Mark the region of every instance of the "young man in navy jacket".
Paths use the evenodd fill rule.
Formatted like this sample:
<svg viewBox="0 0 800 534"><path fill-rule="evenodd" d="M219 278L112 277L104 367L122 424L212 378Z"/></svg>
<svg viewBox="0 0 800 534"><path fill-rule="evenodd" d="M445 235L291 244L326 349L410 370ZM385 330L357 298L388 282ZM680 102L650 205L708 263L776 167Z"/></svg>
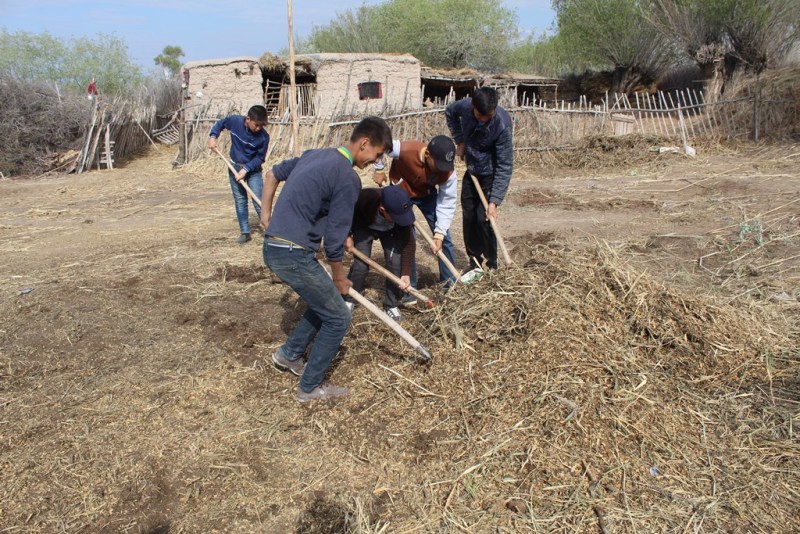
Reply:
<svg viewBox="0 0 800 534"><path fill-rule="evenodd" d="M263 193L261 219L266 231L263 247L263 255L266 265L306 303L307 309L288 339L272 356L273 362L279 370L291 372L301 377L296 393L297 401L304 402L328 399L346 395L349 389L325 383L325 375L347 331L352 315L344 299L352 285L343 267L345 241L350 232L355 207L361 188L361 180L352 167L364 168L373 163L392 147L391 131L385 121L378 117L366 117L356 126L348 142L337 149L314 149L276 165L266 175ZM325 255L332 272L331 278L316 258L323 239ZM273 201L279 181L285 183L273 209ZM312 345L305 364L302 358L308 346Z"/></svg>
<svg viewBox="0 0 800 534"><path fill-rule="evenodd" d="M506 110L497 105L498 99L495 89L488 87L477 88L472 97L457 101L447 106L445 114L449 129L456 143L456 155L466 161L467 169L462 183L461 200L463 215L463 236L467 255L473 268L482 266L475 263L485 261L488 268L497 269L497 240L489 222L489 217L497 218L497 209L503 201L508 189L513 167L512 120ZM471 176L476 177L488 201L488 210L484 208Z"/></svg>
<svg viewBox="0 0 800 534"><path fill-rule="evenodd" d="M218 149L217 139L224 128L230 131L231 141L230 158L236 173L228 171L229 180L234 199L236 212L240 230L240 236L237 241L241 245L251 240L250 234L247 191L240 183L245 182L256 196L260 197L262 193L262 168L269 142L269 136L264 129L267 122L267 111L263 105L255 105L250 108L246 116L234 115L222 119L216 122L209 133L208 148L214 150ZM253 201L256 212L260 216L260 207Z"/></svg>

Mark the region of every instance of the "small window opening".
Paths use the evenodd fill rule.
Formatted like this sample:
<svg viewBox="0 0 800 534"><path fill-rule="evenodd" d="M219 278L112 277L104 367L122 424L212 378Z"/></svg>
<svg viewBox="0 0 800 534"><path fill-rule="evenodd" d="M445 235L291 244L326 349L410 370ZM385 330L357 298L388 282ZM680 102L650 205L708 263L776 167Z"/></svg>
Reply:
<svg viewBox="0 0 800 534"><path fill-rule="evenodd" d="M359 99L361 100L378 99L382 98L382 85L380 82L373 81L369 82L363 82L358 84L359 95Z"/></svg>

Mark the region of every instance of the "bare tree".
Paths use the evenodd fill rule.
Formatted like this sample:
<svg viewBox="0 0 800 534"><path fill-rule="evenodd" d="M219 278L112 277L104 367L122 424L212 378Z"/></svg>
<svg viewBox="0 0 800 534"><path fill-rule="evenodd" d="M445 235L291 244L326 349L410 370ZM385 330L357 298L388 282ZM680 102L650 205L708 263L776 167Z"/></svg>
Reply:
<svg viewBox="0 0 800 534"><path fill-rule="evenodd" d="M785 58L800 37L800 3L796 0L756 0L744 1L732 2L729 18L726 21L725 28L732 47L732 55L745 70L759 74L769 66L774 66Z"/></svg>
<svg viewBox="0 0 800 534"><path fill-rule="evenodd" d="M693 1L675 0L655 0L654 9L649 15L650 21L665 37L674 41L700 68L705 86L705 100L710 103L719 99L726 77L726 67L725 58L730 49L730 44L726 36L721 15L710 0Z"/></svg>
<svg viewBox="0 0 800 534"><path fill-rule="evenodd" d="M784 58L798 38L798 0L654 0L653 10L648 17L651 22L666 38L671 39L700 67L704 79L706 101L712 102L718 100L725 88L725 84L740 68L758 73L771 64Z"/></svg>
<svg viewBox="0 0 800 534"><path fill-rule="evenodd" d="M639 83L655 80L673 60L674 50L669 39L652 28L644 11L650 4L650 0L552 0L557 16L559 34L576 55L584 60L602 67L608 66L614 69L612 92L628 92Z"/></svg>

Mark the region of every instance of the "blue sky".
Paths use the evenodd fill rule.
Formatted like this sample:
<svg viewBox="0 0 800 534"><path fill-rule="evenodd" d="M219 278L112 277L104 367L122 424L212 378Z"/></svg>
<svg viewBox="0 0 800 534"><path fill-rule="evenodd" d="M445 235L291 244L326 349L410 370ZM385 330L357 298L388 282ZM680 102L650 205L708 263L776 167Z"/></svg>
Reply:
<svg viewBox="0 0 800 534"><path fill-rule="evenodd" d="M188 61L236 56L258 56L267 51L275 53L287 47L287 0L103 0L0 0L0 28L10 31L47 32L57 37L90 37L102 33L115 35L126 42L132 59L145 67L151 67L155 56L167 45L180 45L186 54L181 60ZM313 27L327 24L336 14L361 5L355 2L335 2L331 0L293 0L294 33L302 38L308 35ZM549 0L503 0L507 8L516 10L523 35L533 32L537 35L552 27L554 15ZM378 4L382 0L365 0L366 5Z"/></svg>

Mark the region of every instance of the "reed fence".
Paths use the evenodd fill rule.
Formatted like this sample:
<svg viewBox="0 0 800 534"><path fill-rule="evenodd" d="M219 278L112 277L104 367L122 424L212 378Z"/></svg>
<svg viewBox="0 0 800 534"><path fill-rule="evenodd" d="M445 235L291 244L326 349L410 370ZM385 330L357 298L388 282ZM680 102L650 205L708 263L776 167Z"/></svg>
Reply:
<svg viewBox="0 0 800 534"><path fill-rule="evenodd" d="M727 100L705 102L701 93L692 89L651 94L640 93L607 95L598 102L593 102L584 97L571 101L562 100L557 102L533 99L521 106L506 108L512 117L514 125L514 148L516 157L523 159L532 153L575 149L588 136L636 135L656 138L665 143L692 143L696 140L720 141L752 138L798 129L797 117L784 111L784 107L796 108L798 103L750 94ZM353 127L364 115L357 104L350 103L346 108L339 106L328 116L305 116L300 118L298 143L302 150L340 145L348 139ZM426 107L418 111L402 112L398 109L385 109L381 114L388 122L396 139L429 139L437 134L449 134L443 108L454 99L452 94L436 102L425 102ZM185 161L177 163L186 163L208 156L206 148L208 133L218 117L205 116L207 105L185 120ZM293 154L292 127L288 109L282 105L283 115L273 115L266 129L270 136L268 158L284 158ZM319 108L316 104L305 103L308 109Z"/></svg>
<svg viewBox="0 0 800 534"><path fill-rule="evenodd" d="M149 143L156 144L150 135L156 121L156 106L136 106L125 100L114 99L98 101L92 108L91 116L81 149L75 163L74 172L79 173L95 168L99 170L103 166L110 169L116 162L124 160L140 150Z"/></svg>

